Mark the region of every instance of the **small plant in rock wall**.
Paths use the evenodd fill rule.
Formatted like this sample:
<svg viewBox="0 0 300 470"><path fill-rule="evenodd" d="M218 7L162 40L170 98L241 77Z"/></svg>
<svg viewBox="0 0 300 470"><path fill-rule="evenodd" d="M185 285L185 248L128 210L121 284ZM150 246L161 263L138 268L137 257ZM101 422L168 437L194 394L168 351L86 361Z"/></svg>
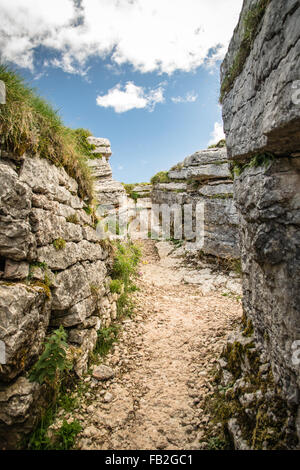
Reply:
<svg viewBox="0 0 300 470"><path fill-rule="evenodd" d="M64 239L60 238L59 238L55 240L54 239L53 244L54 248L58 251L64 249L66 245L66 241Z"/></svg>
<svg viewBox="0 0 300 470"><path fill-rule="evenodd" d="M48 340L45 343L45 347L43 352L36 363L33 367L28 378L32 382L37 382L40 384L47 384L54 390L56 395L58 393L63 376L64 373L72 368L72 364L67 359L67 335L63 327L62 326L57 330L55 330Z"/></svg>

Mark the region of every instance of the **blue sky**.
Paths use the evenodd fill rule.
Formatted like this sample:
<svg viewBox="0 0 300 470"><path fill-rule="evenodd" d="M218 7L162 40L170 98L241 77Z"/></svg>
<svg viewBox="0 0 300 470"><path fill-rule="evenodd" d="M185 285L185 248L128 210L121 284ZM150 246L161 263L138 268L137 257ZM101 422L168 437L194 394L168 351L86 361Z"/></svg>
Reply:
<svg viewBox="0 0 300 470"><path fill-rule="evenodd" d="M110 160L115 179L126 182L148 181L156 172L167 169L197 150L207 147L208 143L222 136L221 110L218 104L219 88L219 67L225 52L242 4L242 0L209 0L175 0L171 2L152 0L83 0L75 3L71 0L61 0L57 3L60 19L54 9L56 0L39 2L35 0L0 0L4 7L5 26L0 26L0 47L4 61L14 65L32 86L36 87L39 93L50 101L59 112L67 126L88 128L96 137L107 137L111 142L113 154ZM219 6L220 18L216 17L216 10ZM221 6L227 3L227 9L221 11ZM219 30L224 21L224 31ZM173 4L172 15L169 8ZM98 22L94 20L99 13ZM9 35L10 43L5 41Z"/></svg>

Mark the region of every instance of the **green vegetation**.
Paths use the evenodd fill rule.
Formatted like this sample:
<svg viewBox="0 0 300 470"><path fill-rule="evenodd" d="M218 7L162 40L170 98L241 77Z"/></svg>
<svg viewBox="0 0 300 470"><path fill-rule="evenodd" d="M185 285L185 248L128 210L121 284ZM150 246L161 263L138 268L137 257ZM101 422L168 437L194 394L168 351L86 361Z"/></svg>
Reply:
<svg viewBox="0 0 300 470"><path fill-rule="evenodd" d="M149 196L150 188L149 189L149 193L148 191L145 195L141 195L134 191L133 191L136 186L150 186L150 183L147 183L143 182L141 183L129 183L131 184L122 183L126 192L128 196L129 197L136 201L140 198L147 197Z"/></svg>
<svg viewBox="0 0 300 470"><path fill-rule="evenodd" d="M79 224L79 220L77 214L75 213L71 215L66 218L66 221L70 223L77 224Z"/></svg>
<svg viewBox="0 0 300 470"><path fill-rule="evenodd" d="M130 298L130 294L136 289L133 280L138 276L137 269L141 256L141 251L137 246L130 242L123 244L118 242L115 246L116 251L115 254L115 258L112 270L111 276L113 280L118 280L122 282L124 289L117 302L117 312L118 318L125 316L130 316L134 307L132 300Z"/></svg>
<svg viewBox="0 0 300 470"><path fill-rule="evenodd" d="M79 421L76 419L69 423L65 420L63 420L63 423L59 430L55 432L54 443L54 450L68 450L72 449L75 443L76 436L82 431L82 427Z"/></svg>
<svg viewBox="0 0 300 470"><path fill-rule="evenodd" d="M107 328L103 328L98 331L98 335L97 342L94 352L102 357L106 356L110 350L112 346L117 340L120 329L120 326L116 324L112 324Z"/></svg>
<svg viewBox="0 0 300 470"><path fill-rule="evenodd" d="M184 163L177 163L177 164L172 167L171 167L170 171L178 171L182 170L184 165L182 164Z"/></svg>
<svg viewBox="0 0 300 470"><path fill-rule="evenodd" d="M113 293L121 294L124 288L124 285L122 281L118 279L115 279L111 281L110 286L110 292Z"/></svg>
<svg viewBox="0 0 300 470"><path fill-rule="evenodd" d="M226 94L232 89L236 79L241 73L252 48L259 29L259 26L264 16L267 7L271 0L258 0L255 6L254 6L249 10L244 19L244 34L238 51L231 67L228 73L225 77L221 85L220 103L222 103Z"/></svg>
<svg viewBox="0 0 300 470"><path fill-rule="evenodd" d="M72 368L72 364L67 360L66 351L68 346L66 342L67 338L67 334L61 325L59 329L54 331L53 333L44 344L44 350L36 363L31 370L29 376L29 380L32 382L37 382L40 384L46 384L54 391L55 399L59 391L62 381L64 373Z"/></svg>
<svg viewBox="0 0 300 470"><path fill-rule="evenodd" d="M92 200L92 178L86 160L91 154L92 147L86 141L86 137L92 134L88 131L83 129L74 130L64 126L58 112L54 110L49 103L36 94L34 90L27 86L22 78L15 72L4 65L0 65L0 79L6 84L6 105L0 107L0 132L2 140L1 146L4 151L11 152L20 157L25 154L32 155L37 155L50 161L58 167L64 167L67 173L77 181L79 188L79 194L83 199Z"/></svg>
<svg viewBox="0 0 300 470"><path fill-rule="evenodd" d="M210 145L208 148L208 149L217 148L222 148L226 147L226 141L225 139L221 139L217 144Z"/></svg>
<svg viewBox="0 0 300 470"><path fill-rule="evenodd" d="M265 153L259 154L255 154L248 163L244 164L242 164L238 162L234 162L233 169L233 176L240 176L245 169L250 168L255 168L260 167L262 166L266 168L270 166L275 159L275 157L272 153L266 152Z"/></svg>
<svg viewBox="0 0 300 470"><path fill-rule="evenodd" d="M61 427L57 430L49 433L49 429L55 418L55 411L51 408L49 408L41 421L39 425L31 435L26 446L28 450L68 450L72 449L75 443L76 436L79 434L82 429L80 422L76 419L69 423L64 419Z"/></svg>
<svg viewBox="0 0 300 470"><path fill-rule="evenodd" d="M168 176L168 171L163 171L159 172L151 178L151 184L163 183L167 183L171 182L171 180Z"/></svg>
<svg viewBox="0 0 300 470"><path fill-rule="evenodd" d="M53 241L53 245L54 247L57 251L62 250L64 249L66 245L66 241L64 239L60 238L57 239Z"/></svg>

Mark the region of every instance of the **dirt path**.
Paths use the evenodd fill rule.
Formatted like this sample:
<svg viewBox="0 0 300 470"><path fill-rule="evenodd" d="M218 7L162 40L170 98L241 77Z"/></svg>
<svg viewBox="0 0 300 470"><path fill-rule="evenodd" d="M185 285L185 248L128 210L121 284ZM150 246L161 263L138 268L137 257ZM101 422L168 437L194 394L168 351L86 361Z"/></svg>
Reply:
<svg viewBox="0 0 300 470"><path fill-rule="evenodd" d="M76 415L82 422L83 430L78 440L78 449L181 449L188 450L201 448L200 441L205 440L205 425L209 419L203 409L204 400L211 392L210 378L209 373L218 359L227 335L233 324L241 316L241 304L234 298L224 297L221 292L211 291L205 295L205 285L186 284L183 279L187 268L180 267L181 261L170 253L170 244L159 244L160 259L154 242L146 240L143 244L144 254L141 279L137 282L140 289L136 294L137 307L134 319L124 321L120 340L103 362L114 370L115 377L107 382L98 382L94 379L87 378L88 390L84 395L84 402Z"/></svg>

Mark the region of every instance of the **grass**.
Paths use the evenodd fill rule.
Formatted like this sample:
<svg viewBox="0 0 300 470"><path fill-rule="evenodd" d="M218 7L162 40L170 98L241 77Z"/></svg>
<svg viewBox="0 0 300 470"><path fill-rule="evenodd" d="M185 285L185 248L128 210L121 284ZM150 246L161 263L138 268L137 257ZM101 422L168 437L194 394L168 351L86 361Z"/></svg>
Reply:
<svg viewBox="0 0 300 470"><path fill-rule="evenodd" d="M0 65L0 79L6 84L6 105L0 106L0 132L2 140L1 149L20 157L30 155L37 155L50 161L58 167L63 167L69 175L77 181L79 195L88 201L92 201L92 178L86 161L92 154L93 146L89 145L85 138L92 134L86 129L72 129L65 127L57 111L52 106L25 83L21 76L4 65Z"/></svg>
<svg viewBox="0 0 300 470"><path fill-rule="evenodd" d="M64 239L60 238L57 239L53 241L53 245L55 249L55 250L59 251L64 249L66 245L66 241Z"/></svg>
<svg viewBox="0 0 300 470"><path fill-rule="evenodd" d="M110 350L112 346L117 340L120 328L120 326L116 324L113 324L109 326L110 327L100 329L98 332L97 344L96 345L94 352L102 357L106 356Z"/></svg>
<svg viewBox="0 0 300 470"><path fill-rule="evenodd" d="M248 163L244 164L242 164L238 162L234 162L233 165L233 176L239 177L245 169L249 168L253 168L264 167L266 168L270 166L275 159L275 157L272 153L266 152L265 153L259 154L255 154Z"/></svg>
<svg viewBox="0 0 300 470"><path fill-rule="evenodd" d="M69 423L64 419L61 427L52 433L54 437L50 437L49 432L49 428L55 420L56 410L50 407L46 412L41 421L35 430L30 436L26 446L27 450L71 450L74 446L76 437L82 429L80 422L76 419Z"/></svg>
<svg viewBox="0 0 300 470"><path fill-rule="evenodd" d="M151 184L166 183L168 183L172 181L168 176L168 172L166 171L163 171L159 172L151 178Z"/></svg>
<svg viewBox="0 0 300 470"><path fill-rule="evenodd" d="M110 286L110 292L113 293L121 294L124 287L123 283L122 281L118 279L115 279L111 281Z"/></svg>
<svg viewBox="0 0 300 470"><path fill-rule="evenodd" d="M215 144L208 146L208 149L218 148L222 148L226 147L226 141L225 139L221 139L217 144Z"/></svg>
<svg viewBox="0 0 300 470"><path fill-rule="evenodd" d="M233 87L235 81L242 71L245 63L249 55L258 32L260 23L264 16L267 7L271 0L258 0L255 6L252 7L247 13L244 19L244 34L238 51L235 57L232 65L229 71L225 77L221 85L220 103L222 103L226 95Z"/></svg>
<svg viewBox="0 0 300 470"><path fill-rule="evenodd" d="M76 215L75 213L71 215L66 218L66 221L70 223L77 224L79 224L79 220L77 214Z"/></svg>

